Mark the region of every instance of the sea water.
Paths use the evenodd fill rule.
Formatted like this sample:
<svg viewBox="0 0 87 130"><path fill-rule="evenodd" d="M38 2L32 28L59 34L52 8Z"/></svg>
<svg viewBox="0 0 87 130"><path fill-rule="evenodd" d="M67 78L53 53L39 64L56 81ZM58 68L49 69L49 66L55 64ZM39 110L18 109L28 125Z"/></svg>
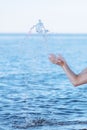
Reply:
<svg viewBox="0 0 87 130"><path fill-rule="evenodd" d="M0 37L0 130L80 130L87 129L87 85L82 85L78 87L73 87L73 86L68 79L61 67L57 66L53 64L49 61L49 56L51 52L57 55L60 54L66 59L71 69L76 73L80 73L83 69L87 67L87 35L82 34L78 35L63 35L55 34L43 36L33 35L29 36L21 34L1 34Z"/></svg>

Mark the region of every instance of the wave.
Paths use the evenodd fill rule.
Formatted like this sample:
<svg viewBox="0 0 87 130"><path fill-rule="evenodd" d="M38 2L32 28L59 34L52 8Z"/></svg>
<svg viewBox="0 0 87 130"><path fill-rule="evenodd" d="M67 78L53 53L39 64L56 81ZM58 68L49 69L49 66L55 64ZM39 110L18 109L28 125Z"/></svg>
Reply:
<svg viewBox="0 0 87 130"><path fill-rule="evenodd" d="M67 126L70 125L68 126L73 125L87 125L87 121L78 121L80 120L72 121L62 121L52 120L40 119L36 119L32 120L28 119L26 120L25 118L25 121L20 124L20 123L16 121L13 123L13 127L16 128L22 129L26 129L30 127L34 127L47 126L60 126L58 127L63 126Z"/></svg>

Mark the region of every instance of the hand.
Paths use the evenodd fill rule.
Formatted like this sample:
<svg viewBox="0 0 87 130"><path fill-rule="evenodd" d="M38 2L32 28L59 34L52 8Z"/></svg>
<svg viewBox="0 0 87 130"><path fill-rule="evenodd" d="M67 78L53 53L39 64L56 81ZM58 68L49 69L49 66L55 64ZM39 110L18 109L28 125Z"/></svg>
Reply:
<svg viewBox="0 0 87 130"><path fill-rule="evenodd" d="M56 64L61 66L62 68L66 63L66 62L64 58L60 55L57 57L53 54L50 54L49 59L53 64Z"/></svg>

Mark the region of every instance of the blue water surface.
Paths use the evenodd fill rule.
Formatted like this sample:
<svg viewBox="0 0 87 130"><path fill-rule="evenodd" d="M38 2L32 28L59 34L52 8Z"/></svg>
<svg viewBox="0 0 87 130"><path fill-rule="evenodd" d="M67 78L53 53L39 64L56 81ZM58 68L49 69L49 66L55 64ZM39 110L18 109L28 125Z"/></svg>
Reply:
<svg viewBox="0 0 87 130"><path fill-rule="evenodd" d="M59 35L36 36L36 35L27 36L22 34L13 34L15 35L9 34L0 35L0 130L80 130L87 129L87 85L82 85L78 87L73 87L72 85L63 71L60 67L55 65L50 62L48 58L50 53L58 54L62 54L64 56L72 70L76 73L80 72L87 67L87 35Z"/></svg>

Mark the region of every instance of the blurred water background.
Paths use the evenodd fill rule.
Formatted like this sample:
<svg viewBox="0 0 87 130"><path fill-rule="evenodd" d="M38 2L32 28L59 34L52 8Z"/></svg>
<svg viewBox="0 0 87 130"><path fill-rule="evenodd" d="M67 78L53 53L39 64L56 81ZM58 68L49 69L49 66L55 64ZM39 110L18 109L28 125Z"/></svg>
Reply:
<svg viewBox="0 0 87 130"><path fill-rule="evenodd" d="M1 34L0 37L0 130L39 130L80 130L87 129L87 85L82 85L78 87L73 87L72 85L61 68L51 63L48 58L50 53L53 53L57 55L60 53L64 56L72 70L76 73L78 73L87 67L87 35L81 34L76 35L70 34L53 34L44 36L38 35L32 35L28 36L24 34Z"/></svg>

